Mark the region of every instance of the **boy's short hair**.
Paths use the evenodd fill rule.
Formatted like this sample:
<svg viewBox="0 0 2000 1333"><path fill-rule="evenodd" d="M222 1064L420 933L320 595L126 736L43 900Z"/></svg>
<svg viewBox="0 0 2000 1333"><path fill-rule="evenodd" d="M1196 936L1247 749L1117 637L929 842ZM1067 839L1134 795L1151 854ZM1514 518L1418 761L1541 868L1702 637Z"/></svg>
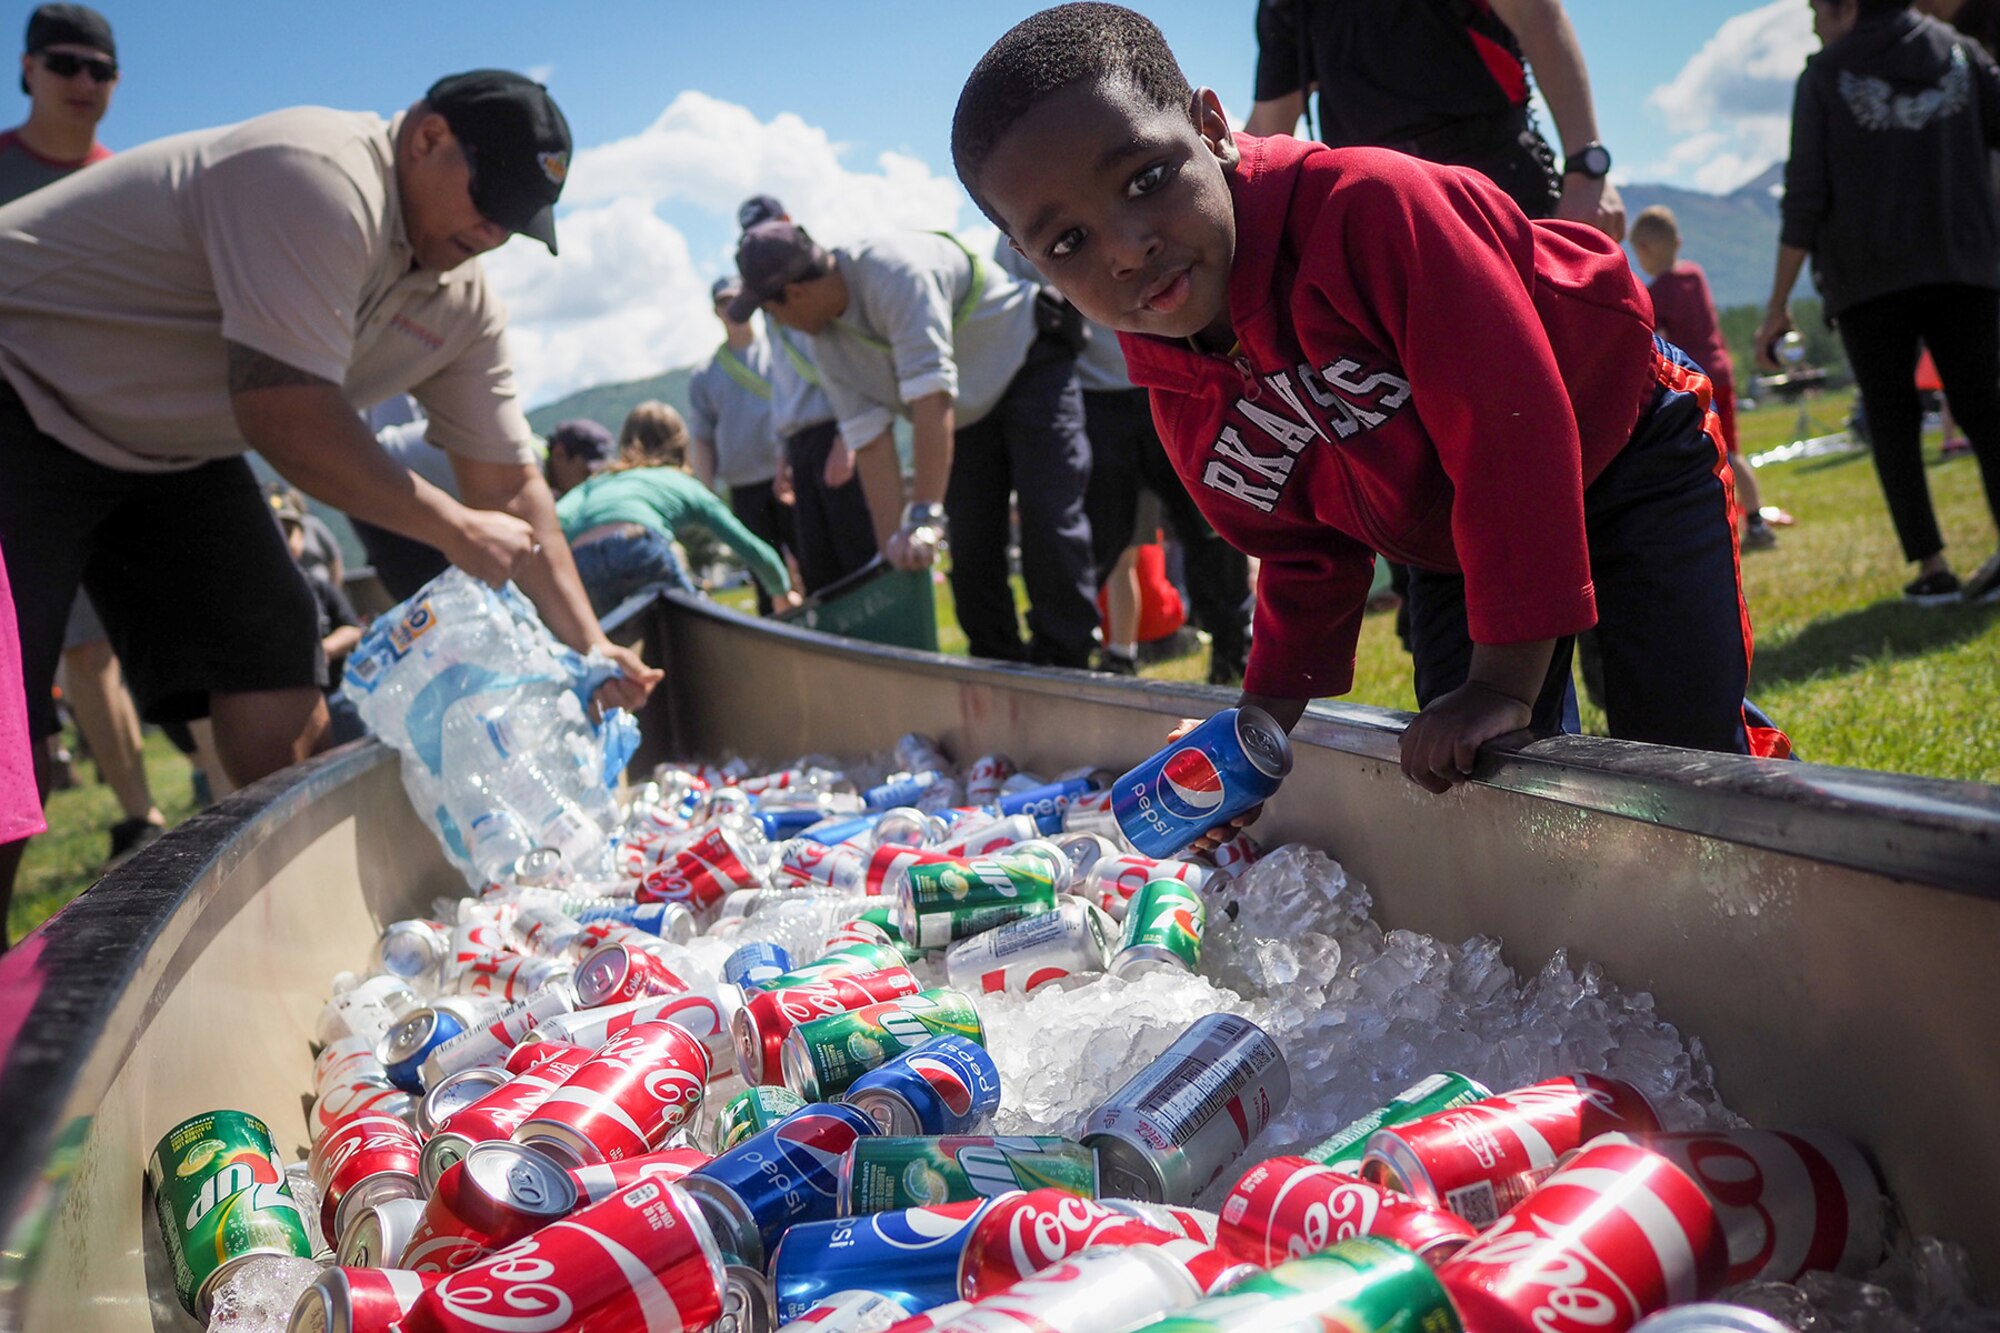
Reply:
<svg viewBox="0 0 2000 1333"><path fill-rule="evenodd" d="M986 217L1004 228L974 184L997 143L1014 125L1043 100L1070 85L1087 80L1123 80L1151 104L1165 110L1183 110L1190 104L1194 91L1158 28L1141 14L1117 5L1102 3L1070 3L1037 12L1008 31L984 55L968 77L957 104L952 126L952 152L958 177Z"/></svg>
<svg viewBox="0 0 2000 1333"><path fill-rule="evenodd" d="M1635 243L1673 243L1680 239L1676 217L1670 208L1663 205L1654 205L1643 210L1633 222L1630 232L1631 240Z"/></svg>

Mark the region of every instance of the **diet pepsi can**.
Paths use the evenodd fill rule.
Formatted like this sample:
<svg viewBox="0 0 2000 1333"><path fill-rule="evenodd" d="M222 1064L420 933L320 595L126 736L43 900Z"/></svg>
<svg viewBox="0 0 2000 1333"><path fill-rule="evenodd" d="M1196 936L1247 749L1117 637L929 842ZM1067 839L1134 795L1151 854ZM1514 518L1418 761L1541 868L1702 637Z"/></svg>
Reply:
<svg viewBox="0 0 2000 1333"><path fill-rule="evenodd" d="M1292 767L1293 757L1287 733L1263 710L1247 705L1220 712L1121 776L1114 785L1113 810L1124 837L1139 853L1158 858L1170 858L1211 830L1273 796Z"/></svg>
<svg viewBox="0 0 2000 1333"><path fill-rule="evenodd" d="M720 1155L679 1182L695 1200L722 1247L752 1267L759 1267L786 1228L803 1221L830 1219L836 1215L838 1178L842 1159L858 1138L880 1132L871 1117L850 1106L814 1102Z"/></svg>
<svg viewBox="0 0 2000 1333"><path fill-rule="evenodd" d="M843 1094L842 1102L869 1115L883 1134L943 1136L968 1134L997 1109L1001 1098L1000 1074L992 1057L980 1043L967 1037L951 1035L934 1039L859 1077Z"/></svg>
<svg viewBox="0 0 2000 1333"><path fill-rule="evenodd" d="M996 805L1002 815L1027 815L1035 820L1039 832L1044 835L1060 833L1064 827L1064 813L1072 802L1104 787L1107 773L1093 772L1008 794L1002 794Z"/></svg>

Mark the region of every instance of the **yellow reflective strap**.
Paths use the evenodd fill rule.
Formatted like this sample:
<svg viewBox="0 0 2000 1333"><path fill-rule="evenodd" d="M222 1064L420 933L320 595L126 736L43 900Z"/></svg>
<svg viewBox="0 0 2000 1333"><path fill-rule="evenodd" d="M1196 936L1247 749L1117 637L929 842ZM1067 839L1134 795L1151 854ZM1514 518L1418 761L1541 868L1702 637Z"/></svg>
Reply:
<svg viewBox="0 0 2000 1333"><path fill-rule="evenodd" d="M773 395L770 383L737 357L725 342L717 347L715 361L731 379L761 400L769 401Z"/></svg>

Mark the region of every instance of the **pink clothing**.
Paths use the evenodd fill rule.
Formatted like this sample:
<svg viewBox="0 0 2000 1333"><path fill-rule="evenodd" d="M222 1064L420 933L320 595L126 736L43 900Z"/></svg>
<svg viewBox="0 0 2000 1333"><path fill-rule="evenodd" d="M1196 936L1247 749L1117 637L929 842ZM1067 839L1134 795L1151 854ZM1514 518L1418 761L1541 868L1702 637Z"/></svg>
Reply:
<svg viewBox="0 0 2000 1333"><path fill-rule="evenodd" d="M0 554L0 843L15 841L46 830L32 762L33 739L29 734L17 629L4 558Z"/></svg>

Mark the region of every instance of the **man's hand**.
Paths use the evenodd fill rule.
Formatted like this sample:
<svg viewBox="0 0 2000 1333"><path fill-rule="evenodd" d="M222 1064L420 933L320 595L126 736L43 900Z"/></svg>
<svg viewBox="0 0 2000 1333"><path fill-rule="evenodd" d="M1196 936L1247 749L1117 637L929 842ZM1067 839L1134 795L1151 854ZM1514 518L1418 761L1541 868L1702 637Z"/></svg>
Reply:
<svg viewBox="0 0 2000 1333"><path fill-rule="evenodd" d="M1305 699L1258 695L1245 692L1238 700L1237 706L1254 706L1269 714L1288 734L1295 728L1309 702ZM1189 851L1211 852L1261 817L1264 804L1260 803L1225 823L1211 828L1190 846ZM1182 718L1168 734L1168 742L1179 740L1202 723L1205 719Z"/></svg>
<svg viewBox="0 0 2000 1333"><path fill-rule="evenodd" d="M643 705L664 676L662 669L649 666L630 648L605 640L593 646L619 668L621 675L600 685L593 700L600 709L619 707L634 712Z"/></svg>
<svg viewBox="0 0 2000 1333"><path fill-rule="evenodd" d="M461 508L456 518L453 544L443 552L452 563L491 586L499 587L515 576L516 570L539 551L533 527L526 521L511 514L492 510Z"/></svg>
<svg viewBox="0 0 2000 1333"><path fill-rule="evenodd" d="M779 504L790 507L795 506L796 497L791 466L788 460L781 461L773 479L772 488L773 497Z"/></svg>
<svg viewBox="0 0 2000 1333"><path fill-rule="evenodd" d="M1479 681L1471 681L1431 702L1407 727L1400 740L1403 773L1409 778L1432 792L1441 793L1470 777L1479 747L1490 739L1528 727L1532 714L1531 705Z"/></svg>
<svg viewBox="0 0 2000 1333"><path fill-rule="evenodd" d="M894 568L907 571L927 569L935 563L940 543L940 535L937 529L928 525L899 528L891 537L883 555Z"/></svg>
<svg viewBox="0 0 2000 1333"><path fill-rule="evenodd" d="M1777 373L1784 369L1771 354L1771 348L1776 341L1796 329L1788 305L1769 307L1753 338L1753 349L1757 365L1768 372Z"/></svg>
<svg viewBox="0 0 2000 1333"><path fill-rule="evenodd" d="M823 482L828 489L836 489L845 485L853 478L855 471L855 456L843 440L836 438L827 458L823 472Z"/></svg>
<svg viewBox="0 0 2000 1333"><path fill-rule="evenodd" d="M803 604L803 596L798 590L793 589L771 599L774 612L779 611L791 611L799 609Z"/></svg>
<svg viewBox="0 0 2000 1333"><path fill-rule="evenodd" d="M1614 184L1608 179L1590 177L1574 172L1562 178L1562 193L1557 205L1555 216L1560 219L1584 222L1603 232L1615 241L1623 241L1626 230L1626 215L1622 200Z"/></svg>

